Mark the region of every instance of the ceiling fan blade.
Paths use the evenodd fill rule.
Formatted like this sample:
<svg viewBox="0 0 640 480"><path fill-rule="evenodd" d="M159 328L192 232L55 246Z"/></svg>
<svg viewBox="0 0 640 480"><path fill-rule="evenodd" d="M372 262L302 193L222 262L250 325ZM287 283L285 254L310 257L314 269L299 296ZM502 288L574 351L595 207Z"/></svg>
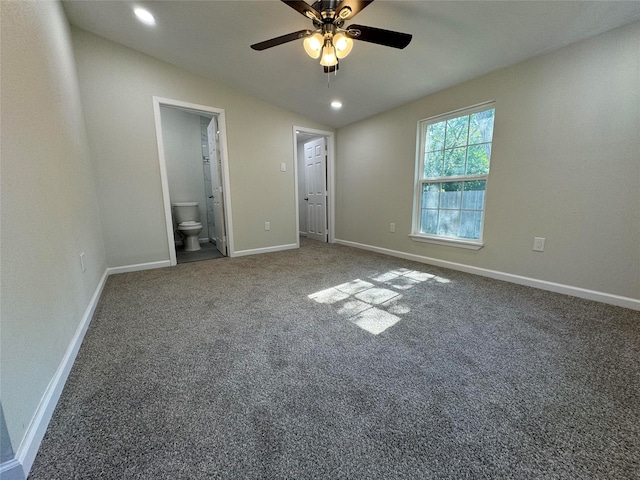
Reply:
<svg viewBox="0 0 640 480"><path fill-rule="evenodd" d="M404 33L376 28L359 25L352 25L347 28L347 34L350 38L363 41L400 49L405 48L410 42L413 35Z"/></svg>
<svg viewBox="0 0 640 480"><path fill-rule="evenodd" d="M251 45L251 48L255 50L260 51L273 47L286 43L299 39L307 37L313 33L311 30L302 30L295 32L291 33Z"/></svg>
<svg viewBox="0 0 640 480"><path fill-rule="evenodd" d="M336 16L345 20L351 19L363 9L373 2L373 0L344 0L335 8ZM347 15L346 13L340 14L345 7L349 9L350 13Z"/></svg>
<svg viewBox="0 0 640 480"><path fill-rule="evenodd" d="M281 0L281 1L311 20L315 20L322 23L322 17L321 13L311 6L302 0Z"/></svg>

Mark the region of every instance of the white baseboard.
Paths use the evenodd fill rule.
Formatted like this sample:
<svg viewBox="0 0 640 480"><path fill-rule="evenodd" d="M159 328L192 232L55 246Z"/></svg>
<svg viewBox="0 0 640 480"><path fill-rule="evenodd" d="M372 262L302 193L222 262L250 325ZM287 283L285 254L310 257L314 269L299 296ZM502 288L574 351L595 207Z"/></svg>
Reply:
<svg viewBox="0 0 640 480"><path fill-rule="evenodd" d="M371 251L422 263L478 275L508 282L527 286L609 304L640 311L640 299L633 298L610 294L552 282L467 265L409 253L344 240L336 239L336 243L365 250Z"/></svg>
<svg viewBox="0 0 640 480"><path fill-rule="evenodd" d="M166 261L161 261L130 265L117 267L111 267L107 269L108 276L109 275L132 272L152 269L170 267L171 265L170 260L164 260Z"/></svg>
<svg viewBox="0 0 640 480"><path fill-rule="evenodd" d="M3 480L25 480L26 476L22 464L15 458L0 464L0 478Z"/></svg>
<svg viewBox="0 0 640 480"><path fill-rule="evenodd" d="M170 261L163 261L109 268L106 269L75 332L65 353L41 400L37 410L15 454L15 458L0 464L0 479L5 480L23 480L27 477L35 458L51 418L83 340L96 308L107 279L109 275L171 266Z"/></svg>
<svg viewBox="0 0 640 480"><path fill-rule="evenodd" d="M41 400L37 410L16 452L14 460L2 464L2 479L23 478L27 476L33 463L53 413L72 367L96 308L108 276L108 268L102 276L64 355ZM16 476L21 469L23 477ZM12 464L7 466L7 471L3 470L7 464ZM16 462L20 466L18 470Z"/></svg>
<svg viewBox="0 0 640 480"><path fill-rule="evenodd" d="M237 251L234 252L233 257L261 254L265 253L269 253L286 250L300 248L298 243L293 244L289 244L270 247Z"/></svg>

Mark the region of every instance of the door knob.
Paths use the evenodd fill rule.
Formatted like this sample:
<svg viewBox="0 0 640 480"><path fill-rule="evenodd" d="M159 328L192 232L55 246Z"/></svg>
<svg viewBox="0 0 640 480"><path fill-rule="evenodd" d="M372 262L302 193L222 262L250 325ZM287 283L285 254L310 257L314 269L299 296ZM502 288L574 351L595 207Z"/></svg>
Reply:
<svg viewBox="0 0 640 480"><path fill-rule="evenodd" d="M308 197L304 197L304 200L307 201L309 200Z"/></svg>

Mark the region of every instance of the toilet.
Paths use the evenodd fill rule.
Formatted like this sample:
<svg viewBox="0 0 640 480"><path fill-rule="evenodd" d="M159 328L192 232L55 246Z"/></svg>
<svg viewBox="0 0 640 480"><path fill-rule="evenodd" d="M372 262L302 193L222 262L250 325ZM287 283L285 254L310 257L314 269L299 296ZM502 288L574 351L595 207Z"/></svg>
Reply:
<svg viewBox="0 0 640 480"><path fill-rule="evenodd" d="M177 225L177 232L183 241L185 251L197 251L201 249L199 242L199 235L202 230L202 225L199 221L198 202L181 202L179 203L172 203L174 218Z"/></svg>

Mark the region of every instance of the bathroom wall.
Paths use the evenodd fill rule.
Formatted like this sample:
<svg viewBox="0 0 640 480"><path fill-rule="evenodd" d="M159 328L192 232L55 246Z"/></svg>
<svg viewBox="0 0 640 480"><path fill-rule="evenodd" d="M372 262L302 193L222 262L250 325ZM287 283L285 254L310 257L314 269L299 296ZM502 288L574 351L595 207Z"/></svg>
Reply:
<svg viewBox="0 0 640 480"><path fill-rule="evenodd" d="M1 312L0 359L0 401L6 424L0 422L2 461L11 453L6 443L9 439L17 458L29 468L47 422L58 396L50 389L55 385L69 347L83 323L88 308L106 273L106 258L102 235L92 159L89 149L68 25L59 2L0 2L2 59L0 100L1 128L0 224L0 306ZM85 271L81 269L80 252L85 252Z"/></svg>
<svg viewBox="0 0 640 480"><path fill-rule="evenodd" d="M162 130L170 198L171 202L198 202L200 217L203 229L200 235L200 239L206 239L210 236L207 227L206 197L205 182L203 170L203 151L201 133L201 116L174 108L162 106L161 110ZM181 241L180 237L176 234L176 240Z"/></svg>

